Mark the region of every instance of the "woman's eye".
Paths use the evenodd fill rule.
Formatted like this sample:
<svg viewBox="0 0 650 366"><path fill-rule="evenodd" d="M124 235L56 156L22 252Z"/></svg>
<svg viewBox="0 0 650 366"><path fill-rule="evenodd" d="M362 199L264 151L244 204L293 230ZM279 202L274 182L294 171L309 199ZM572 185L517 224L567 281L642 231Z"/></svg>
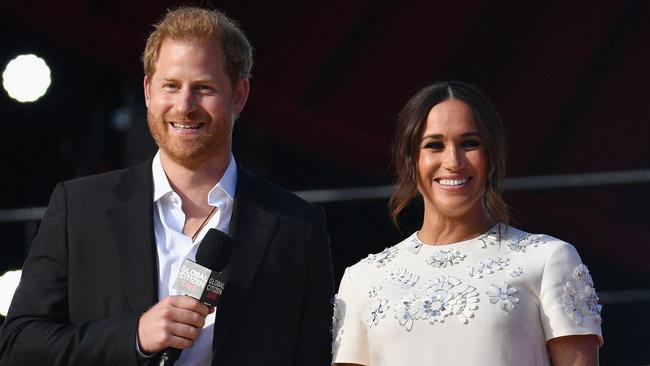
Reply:
<svg viewBox="0 0 650 366"><path fill-rule="evenodd" d="M440 142L429 142L425 144L424 148L426 149L439 150L443 150L445 146L444 147L444 143Z"/></svg>
<svg viewBox="0 0 650 366"><path fill-rule="evenodd" d="M481 145L480 141L476 140L467 140L463 142L462 147L470 149L474 149L480 147Z"/></svg>

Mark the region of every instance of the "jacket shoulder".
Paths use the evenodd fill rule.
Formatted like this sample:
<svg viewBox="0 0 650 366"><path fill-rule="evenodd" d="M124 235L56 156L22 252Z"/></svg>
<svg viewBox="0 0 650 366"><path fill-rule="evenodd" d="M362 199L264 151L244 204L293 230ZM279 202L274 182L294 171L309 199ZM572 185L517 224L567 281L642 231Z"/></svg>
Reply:
<svg viewBox="0 0 650 366"><path fill-rule="evenodd" d="M62 184L66 192L78 194L88 193L93 195L102 192L112 192L116 194L129 194L132 192L121 192L125 189L132 189L139 186L141 190L150 185L145 183L152 183L151 164L151 160L148 160L136 166L86 176L72 179L63 182Z"/></svg>
<svg viewBox="0 0 650 366"><path fill-rule="evenodd" d="M267 209L281 215L300 217L311 220L323 218L324 214L322 208L308 202L282 187L268 180L249 171L244 168L240 168L238 179L240 183L238 189L242 189L235 194L248 194Z"/></svg>

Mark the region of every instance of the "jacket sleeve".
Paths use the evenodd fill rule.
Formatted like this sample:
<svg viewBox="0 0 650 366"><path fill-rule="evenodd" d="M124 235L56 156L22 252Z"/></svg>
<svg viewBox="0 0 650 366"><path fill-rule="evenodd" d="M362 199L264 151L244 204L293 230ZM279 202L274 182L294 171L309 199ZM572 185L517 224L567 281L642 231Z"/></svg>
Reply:
<svg viewBox="0 0 650 366"><path fill-rule="evenodd" d="M23 365L138 365L135 347L135 335L139 314L126 314L104 319L91 320L72 324L70 317L68 296L69 290L69 267L74 264L69 261L67 192L64 184L60 183L53 192L48 208L24 265L21 280L13 298L0 338L0 364L16 366Z"/></svg>
<svg viewBox="0 0 650 366"><path fill-rule="evenodd" d="M331 340L332 300L334 292L334 280L329 238L326 232L324 214L322 214L320 219L315 223L309 243L309 254L307 274L296 350L295 365L331 365Z"/></svg>

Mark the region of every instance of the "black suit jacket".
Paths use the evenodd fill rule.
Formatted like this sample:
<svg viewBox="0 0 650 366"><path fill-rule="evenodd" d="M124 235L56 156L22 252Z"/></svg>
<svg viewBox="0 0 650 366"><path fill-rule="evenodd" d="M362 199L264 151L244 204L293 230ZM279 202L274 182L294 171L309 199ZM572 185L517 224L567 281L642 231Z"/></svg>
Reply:
<svg viewBox="0 0 650 366"><path fill-rule="evenodd" d="M4 365L134 365L146 362L137 358L135 349L136 331L139 315L157 302L157 259L153 226L153 187L150 161L136 167L60 183L55 189L24 267L21 282L16 292L1 335L0 359ZM322 210L240 168L230 232L236 241L230 264L230 278L221 300L214 326L213 365L329 365L331 337L329 332L331 317L331 299L334 290L330 249Z"/></svg>

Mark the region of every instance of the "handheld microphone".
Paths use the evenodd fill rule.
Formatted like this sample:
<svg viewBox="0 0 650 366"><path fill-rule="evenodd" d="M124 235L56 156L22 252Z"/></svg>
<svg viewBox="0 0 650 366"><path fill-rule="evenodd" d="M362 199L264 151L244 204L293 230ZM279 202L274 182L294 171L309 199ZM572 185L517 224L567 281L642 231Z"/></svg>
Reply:
<svg viewBox="0 0 650 366"><path fill-rule="evenodd" d="M217 306L227 281L227 275L224 271L230 259L234 240L228 235L216 229L209 229L199 245L196 255L196 262L186 259L182 263L180 272L172 288L182 292L186 295L199 300L209 306ZM166 348L161 355L159 366L166 366L173 365L178 359L182 353L182 349Z"/></svg>

